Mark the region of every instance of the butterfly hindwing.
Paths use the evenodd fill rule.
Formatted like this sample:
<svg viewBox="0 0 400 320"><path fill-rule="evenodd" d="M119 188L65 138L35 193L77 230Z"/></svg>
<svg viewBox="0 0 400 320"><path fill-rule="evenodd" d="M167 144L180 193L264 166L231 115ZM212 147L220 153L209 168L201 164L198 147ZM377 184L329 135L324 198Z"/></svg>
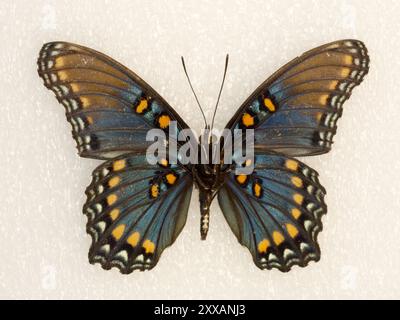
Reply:
<svg viewBox="0 0 400 320"><path fill-rule="evenodd" d="M163 250L174 242L185 224L193 184L191 176L183 167L177 164L170 164L168 160L162 159L155 165L148 164L145 154L139 153L131 153L108 161L98 167L93 174L93 181L87 189L87 201L84 207L84 213L88 216L87 231L92 237L92 243L89 253L89 259L91 263L99 262L105 270L114 267L118 267L122 273L129 273L136 269L142 270L154 268Z"/></svg>
<svg viewBox="0 0 400 320"><path fill-rule="evenodd" d="M52 42L44 45L39 53L38 70L40 77L44 80L45 86L54 92L59 102L63 104L66 110L67 120L71 123L73 136L77 144L79 154L84 157L104 159L110 159L116 156L130 151L145 150L149 144L146 140L146 135L149 129L156 128L164 129L168 133L169 124L173 119L178 122L178 130L188 127L183 121L161 96L133 72L109 57L92 49L74 44L63 42Z"/></svg>
<svg viewBox="0 0 400 320"><path fill-rule="evenodd" d="M321 216L326 213L326 206L324 202L325 189L319 184L317 172L295 159L271 152L256 152L254 159L254 172L249 175L236 174L234 170L227 174L225 182L218 194L218 201L225 217L232 230L240 243L249 249L257 266L262 269L277 268L282 271L287 272L294 265L306 266L310 260L318 261L320 257L320 252L317 240L317 235L322 229Z"/></svg>
<svg viewBox="0 0 400 320"><path fill-rule="evenodd" d="M321 46L305 53L280 69L268 79L246 100L226 127L242 129L254 128L255 143L257 147L280 152L290 156L305 156L325 153L330 150L336 130L337 120L341 117L343 103L349 98L354 87L361 83L369 68L369 59L366 47L361 41L353 40L342 40Z"/></svg>

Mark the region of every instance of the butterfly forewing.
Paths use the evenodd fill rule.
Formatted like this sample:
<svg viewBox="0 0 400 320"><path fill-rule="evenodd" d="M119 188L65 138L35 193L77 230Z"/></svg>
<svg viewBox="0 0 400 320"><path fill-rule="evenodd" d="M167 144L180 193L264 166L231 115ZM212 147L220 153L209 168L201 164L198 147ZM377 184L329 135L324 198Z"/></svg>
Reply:
<svg viewBox="0 0 400 320"><path fill-rule="evenodd" d="M131 151L146 150L150 143L146 141L146 133L152 128L160 128L167 132L171 121L176 120L178 129L187 128L185 123L157 92L131 71L106 55L85 47L65 42L52 42L44 45L40 52L38 62L38 71L46 86L54 92L59 102L63 104L66 110L67 120L71 123L73 136L77 144L79 154L84 157L110 159L118 155Z"/></svg>
<svg viewBox="0 0 400 320"><path fill-rule="evenodd" d="M355 40L343 40L324 45L312 50L295 59L283 67L261 85L245 102L226 127L244 129L251 128L255 129L255 143L257 147L280 152L292 156L304 156L325 153L330 150L337 127L337 120L341 117L343 103L349 98L354 87L361 83L369 68L369 59L366 47L362 42Z"/></svg>

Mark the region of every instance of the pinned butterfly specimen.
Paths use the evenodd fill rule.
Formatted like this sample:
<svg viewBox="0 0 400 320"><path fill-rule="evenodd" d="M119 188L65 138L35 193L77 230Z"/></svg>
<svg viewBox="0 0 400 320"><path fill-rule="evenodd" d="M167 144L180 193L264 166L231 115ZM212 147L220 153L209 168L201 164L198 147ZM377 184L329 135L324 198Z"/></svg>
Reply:
<svg viewBox="0 0 400 320"><path fill-rule="evenodd" d="M162 158L155 165L146 162L146 150L149 145L145 138L150 129L157 128L168 132L171 122L176 120L178 132L189 127L158 93L134 73L104 54L79 45L63 42L45 43L39 54L38 71L47 88L51 89L65 109L80 156L105 161L93 171L93 181L86 190L87 198L83 211L88 218L87 231L93 238L88 257L91 263L99 262L104 269L116 267L123 273L154 268L164 250L173 243L185 224L193 186L199 188L202 239L207 235L211 203L215 196L230 227L240 243L248 248L257 267L264 269L276 268L284 272L289 271L293 265L305 266L311 261L318 261L321 257L316 235L322 230L321 217L328 211L324 200L325 190L319 182L317 172L295 158L327 153L331 148L344 102L350 97L353 88L361 83L369 68L367 49L362 42L355 40L341 40L321 46L305 53L281 68L257 88L243 104L226 126L229 130L254 128L254 171L249 175L235 173L235 166L249 163L225 165L222 160L217 164L181 164L178 159Z"/></svg>

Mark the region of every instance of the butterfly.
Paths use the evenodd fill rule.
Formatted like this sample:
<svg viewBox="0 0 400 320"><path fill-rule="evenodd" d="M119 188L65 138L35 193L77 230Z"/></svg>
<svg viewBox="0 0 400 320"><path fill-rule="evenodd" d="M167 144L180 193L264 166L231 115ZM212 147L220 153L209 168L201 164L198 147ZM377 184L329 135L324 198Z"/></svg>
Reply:
<svg viewBox="0 0 400 320"><path fill-rule="evenodd" d="M222 160L215 164L181 164L178 159L162 158L152 165L146 161L146 149L150 146L145 134L154 127L167 133L172 122L176 120L178 132L189 128L174 109L151 87L132 71L100 52L75 44L64 42L52 42L44 44L38 57L38 72L46 87L54 92L59 102L64 105L67 119L72 126L72 134L81 157L104 160L92 173L92 181L86 190L87 199L82 210L87 217L87 231L93 240L88 254L90 263L100 263L104 269L118 268L121 273L128 274L135 270L149 270L156 265L164 249L173 244L185 224L193 187L199 189L201 221L200 229L203 240L207 236L211 202L216 198L229 225L239 243L248 248L256 266L262 269L276 269L287 273L295 264L304 268L309 262L320 260L320 249L316 238L322 229L321 217L328 211L324 199L326 192L319 181L317 172L295 158L323 154L330 151L344 103L350 96L354 87L361 83L369 68L369 58L365 45L359 40L340 40L313 49L296 58L281 68L259 86L241 106L225 127L229 130L254 129L254 169L251 174L237 174L234 167L250 165L250 160L240 163L225 164Z"/></svg>

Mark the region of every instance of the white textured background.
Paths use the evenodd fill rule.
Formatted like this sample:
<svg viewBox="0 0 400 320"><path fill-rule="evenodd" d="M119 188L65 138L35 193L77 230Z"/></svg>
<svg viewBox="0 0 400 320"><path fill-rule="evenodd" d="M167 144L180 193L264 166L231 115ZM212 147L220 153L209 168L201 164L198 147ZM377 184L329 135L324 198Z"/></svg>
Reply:
<svg viewBox="0 0 400 320"><path fill-rule="evenodd" d="M20 1L0 2L0 131L1 220L0 225L0 298L196 298L200 299L227 298L277 299L282 298L400 298L400 200L399 193L400 169L399 158L400 84L399 1L195 1ZM199 210L196 191L193 196L186 227L174 245L165 251L157 267L153 271L122 276L117 270L105 271L88 263L87 256L90 240L85 231L86 220L80 211L85 200L84 192L97 161L78 158L62 106L43 85L36 72L36 58L42 43L54 40L64 40L88 46L108 54L134 70L166 98L192 127L200 130L202 123L180 64L180 56L184 54L195 86L210 118L222 75L225 54L230 53L230 67L217 121L219 127L223 126L245 98L269 75L287 61L315 46L342 38L359 38L367 44L371 58L370 73L346 104L333 150L329 154L304 160L320 172L322 184L327 188L328 215L324 219L324 230L319 237L323 258L304 269L294 268L288 275L277 271L261 271L255 267L247 250L238 244L223 217L217 203L213 203L211 229L206 243L199 240Z"/></svg>

